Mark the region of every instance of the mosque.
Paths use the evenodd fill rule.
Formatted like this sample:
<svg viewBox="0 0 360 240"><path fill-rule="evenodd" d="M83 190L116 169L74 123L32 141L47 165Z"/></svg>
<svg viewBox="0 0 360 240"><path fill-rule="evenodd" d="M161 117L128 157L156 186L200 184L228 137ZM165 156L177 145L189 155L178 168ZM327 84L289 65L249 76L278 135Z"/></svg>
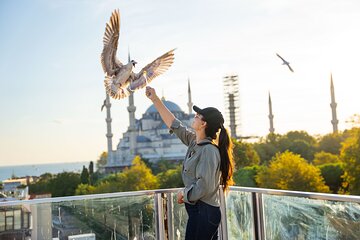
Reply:
<svg viewBox="0 0 360 240"><path fill-rule="evenodd" d="M112 149L112 139L113 135L111 131L111 115L110 111L111 105L109 97L108 95L105 101L105 106L107 110L107 119L106 117L107 127L108 157L107 165L105 168L105 172L117 172L126 167L131 166L132 161L136 155L140 155L142 159L145 159L151 162L156 162L163 159L171 161L178 161L182 160L186 153L187 148L174 134L170 134L168 128L162 120L154 105L151 105L145 112L140 119L135 119L135 115L136 107L134 106L133 93L129 97L129 104L128 108L130 125L119 142L115 150ZM184 124L190 128L194 115L192 112L192 108L193 104L191 100L191 94L190 83L188 80L188 113L184 112L176 103L166 100L162 97L162 101L169 110Z"/></svg>
<svg viewBox="0 0 360 240"><path fill-rule="evenodd" d="M112 141L111 122L112 122L110 109L111 105L108 94L103 106L106 107L107 113L106 124L107 122L107 130L108 160L104 170L107 173L117 172L131 165L135 156L138 155L142 158L154 163L160 160L179 161L183 160L186 153L187 147L174 135L169 133L169 130L161 118L153 104L147 109L140 119L135 118L136 107L134 105L134 98L132 93L129 97L129 105L127 109L129 113L129 125L128 129L120 140L115 150L113 150ZM167 100L163 97L161 99L167 108L180 120L188 127L190 128L194 115L192 109L193 104L191 98L190 82L188 80L188 112L186 113L175 103ZM336 111L335 93L334 89L333 80L331 75L330 85L331 101L330 105L332 116L331 124L332 124L334 133L338 132L338 123ZM269 92L269 98L268 102L269 106L269 133L274 133L275 129L274 127L271 98Z"/></svg>

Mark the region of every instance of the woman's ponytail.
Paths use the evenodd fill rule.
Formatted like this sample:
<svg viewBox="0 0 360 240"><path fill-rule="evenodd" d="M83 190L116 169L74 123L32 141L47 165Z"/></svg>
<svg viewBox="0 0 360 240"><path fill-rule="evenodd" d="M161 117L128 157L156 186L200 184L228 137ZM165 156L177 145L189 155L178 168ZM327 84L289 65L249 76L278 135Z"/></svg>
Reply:
<svg viewBox="0 0 360 240"><path fill-rule="evenodd" d="M221 160L220 164L221 178L221 183L223 187L224 192L228 191L230 186L234 184L232 176L233 176L234 167L233 158L233 153L232 155L233 148L231 139L227 131L222 124L220 128L220 133L218 142L218 146L219 148Z"/></svg>

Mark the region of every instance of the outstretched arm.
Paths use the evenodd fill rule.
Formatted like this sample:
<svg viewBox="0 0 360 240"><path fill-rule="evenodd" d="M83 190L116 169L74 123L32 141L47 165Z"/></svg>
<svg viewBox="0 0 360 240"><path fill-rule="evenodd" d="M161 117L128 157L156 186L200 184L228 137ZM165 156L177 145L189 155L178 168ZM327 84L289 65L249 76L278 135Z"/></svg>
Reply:
<svg viewBox="0 0 360 240"><path fill-rule="evenodd" d="M146 88L146 95L153 103L155 107L158 111L162 119L168 128L170 128L175 118L175 117L167 108L156 94L155 89L148 86Z"/></svg>

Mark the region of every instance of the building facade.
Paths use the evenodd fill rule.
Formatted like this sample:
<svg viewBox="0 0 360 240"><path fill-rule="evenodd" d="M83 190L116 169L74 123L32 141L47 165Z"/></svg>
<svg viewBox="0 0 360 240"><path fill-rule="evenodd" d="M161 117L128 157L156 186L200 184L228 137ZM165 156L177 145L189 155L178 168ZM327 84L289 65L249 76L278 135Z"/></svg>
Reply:
<svg viewBox="0 0 360 240"><path fill-rule="evenodd" d="M143 159L149 160L151 162L156 162L163 159L166 160L177 161L182 160L186 153L187 148L174 134L170 134L168 128L162 120L154 105L151 105L142 116L140 119L136 119L135 124L135 134L131 131L125 132L119 142L116 149L113 153L112 167L118 167L122 168L130 165L135 156L138 155ZM175 116L177 118L190 128L193 117L193 114L188 114L182 111L180 107L176 104L174 102L168 101L163 98L162 100L164 104ZM131 144L131 138L135 138L135 146L133 150Z"/></svg>

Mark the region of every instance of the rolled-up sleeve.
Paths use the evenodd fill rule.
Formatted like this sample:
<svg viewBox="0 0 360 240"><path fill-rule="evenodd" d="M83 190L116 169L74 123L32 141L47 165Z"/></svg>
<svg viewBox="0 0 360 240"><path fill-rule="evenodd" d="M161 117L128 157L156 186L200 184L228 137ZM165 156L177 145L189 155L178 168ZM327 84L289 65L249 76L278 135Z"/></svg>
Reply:
<svg viewBox="0 0 360 240"><path fill-rule="evenodd" d="M175 133L182 142L187 146L189 146L190 143L195 140L195 134L191 131L186 128L181 122L181 121L175 118L170 127L170 133Z"/></svg>
<svg viewBox="0 0 360 240"><path fill-rule="evenodd" d="M194 204L200 199L206 195L213 192L217 191L218 185L216 178L217 174L216 174L219 170L220 156L216 151L218 151L210 146L204 148L196 168L196 181L191 185L184 188L184 201L190 204Z"/></svg>

